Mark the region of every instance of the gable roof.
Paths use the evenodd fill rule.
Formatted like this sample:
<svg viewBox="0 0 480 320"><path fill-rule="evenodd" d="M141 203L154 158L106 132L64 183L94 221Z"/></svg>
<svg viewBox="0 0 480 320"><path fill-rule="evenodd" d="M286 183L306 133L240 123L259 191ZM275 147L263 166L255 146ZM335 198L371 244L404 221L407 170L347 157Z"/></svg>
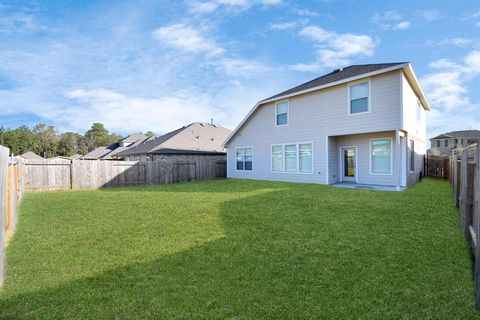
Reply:
<svg viewBox="0 0 480 320"><path fill-rule="evenodd" d="M218 125L214 125L200 122L195 122L188 125L147 141L141 143L116 154L116 156L121 157L130 155L149 154L176 153L202 153L206 154L219 153L225 153L225 149L223 148L222 144L226 137L230 134L231 130Z"/></svg>
<svg viewBox="0 0 480 320"><path fill-rule="evenodd" d="M431 140L434 139L445 139L449 138L468 139L480 139L480 130L462 130L458 131L453 131L438 135L438 136L431 138Z"/></svg>
<svg viewBox="0 0 480 320"><path fill-rule="evenodd" d="M28 151L19 156L25 159L30 160L45 160L44 158L40 156L33 152L29 151Z"/></svg>
<svg viewBox="0 0 480 320"><path fill-rule="evenodd" d="M284 96L325 85L331 83L361 75L372 72L396 66L408 63L409 62L399 62L395 63L368 64L364 65L354 65L343 68L337 69L329 73L304 83L282 92L263 100L263 101L273 99Z"/></svg>
<svg viewBox="0 0 480 320"><path fill-rule="evenodd" d="M331 87L360 79L369 77L397 70L403 70L404 74L418 97L422 105L425 110L430 110L430 107L422 90L411 65L409 62L397 62L395 63L383 63L377 64L355 65L335 70L330 73L304 83L260 101L255 105L247 115L233 131L225 141L223 145L226 146L244 124L254 113L258 107L264 104L319 90Z"/></svg>

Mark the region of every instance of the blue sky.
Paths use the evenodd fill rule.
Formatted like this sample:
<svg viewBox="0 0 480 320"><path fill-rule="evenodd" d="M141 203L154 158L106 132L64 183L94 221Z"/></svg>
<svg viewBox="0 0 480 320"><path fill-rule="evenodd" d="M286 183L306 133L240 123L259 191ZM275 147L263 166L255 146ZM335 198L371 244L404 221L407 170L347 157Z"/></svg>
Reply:
<svg viewBox="0 0 480 320"><path fill-rule="evenodd" d="M13 127L44 122L55 125L61 131L72 130L83 132L94 122L103 122L109 130L122 134L151 130L157 133L163 133L193 121L209 121L211 117L218 123L233 129L257 101L340 67L355 64L406 61L411 62L432 106L428 119L428 132L430 136L444 131L469 128L480 129L480 1L314 1L262 0L110 1L0 1L0 126Z"/></svg>

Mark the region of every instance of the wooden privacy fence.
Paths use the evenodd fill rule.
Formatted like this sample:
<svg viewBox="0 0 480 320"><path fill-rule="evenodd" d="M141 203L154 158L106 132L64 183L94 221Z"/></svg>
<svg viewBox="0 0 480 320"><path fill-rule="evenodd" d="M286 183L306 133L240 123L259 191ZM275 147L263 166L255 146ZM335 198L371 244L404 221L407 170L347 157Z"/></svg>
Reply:
<svg viewBox="0 0 480 320"><path fill-rule="evenodd" d="M58 160L30 160L25 163L25 186L27 191L59 190L64 189L85 189L137 185L149 185L174 183L195 180L205 180L226 177L226 161L217 159L177 160L164 159L152 161L118 161L96 160L76 160L72 161Z"/></svg>
<svg viewBox="0 0 480 320"><path fill-rule="evenodd" d="M0 146L0 288L3 283L5 259L5 248L8 240L14 232L17 218L17 208L23 196L24 188L24 164L22 159L10 158L9 155L9 149L2 146Z"/></svg>
<svg viewBox="0 0 480 320"><path fill-rule="evenodd" d="M461 227L464 235L472 251L472 256L474 260L474 273L475 289L477 308L480 308L480 240L479 238L480 232L480 167L478 164L480 157L480 148L475 144L462 151L460 155L453 154L451 168L452 174L451 183L453 199L459 210Z"/></svg>
<svg viewBox="0 0 480 320"><path fill-rule="evenodd" d="M447 179L450 177L450 157L438 156L425 156L424 162L425 166L425 170L424 171L426 176L437 177Z"/></svg>

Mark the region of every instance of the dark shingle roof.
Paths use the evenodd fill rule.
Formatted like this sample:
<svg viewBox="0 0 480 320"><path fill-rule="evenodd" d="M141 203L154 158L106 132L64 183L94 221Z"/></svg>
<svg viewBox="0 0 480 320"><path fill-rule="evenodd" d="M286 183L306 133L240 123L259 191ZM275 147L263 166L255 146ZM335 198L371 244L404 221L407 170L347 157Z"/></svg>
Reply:
<svg viewBox="0 0 480 320"><path fill-rule="evenodd" d="M453 131L438 135L438 136L431 138L432 139L458 138L461 139L480 139L480 130L462 130L458 131Z"/></svg>
<svg viewBox="0 0 480 320"><path fill-rule="evenodd" d="M147 139L140 143L132 147L117 153L116 152L116 156L119 157L129 155L145 154L169 139L181 131L186 127L182 127L158 137Z"/></svg>
<svg viewBox="0 0 480 320"><path fill-rule="evenodd" d="M287 90L263 100L263 101L272 99L317 87L338 81L353 77L372 72L391 67L407 63L409 62L398 62L396 63L366 64L367 65L354 65L346 67L341 69L337 69L327 74Z"/></svg>

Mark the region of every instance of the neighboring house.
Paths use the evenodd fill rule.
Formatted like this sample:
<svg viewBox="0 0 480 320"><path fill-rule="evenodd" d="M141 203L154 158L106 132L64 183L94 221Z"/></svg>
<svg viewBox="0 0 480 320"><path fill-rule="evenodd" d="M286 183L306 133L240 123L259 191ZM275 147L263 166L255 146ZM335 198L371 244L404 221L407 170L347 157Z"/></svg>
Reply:
<svg viewBox="0 0 480 320"><path fill-rule="evenodd" d="M417 181L423 173L423 159L426 149L426 126L425 113L430 108L409 62L361 65L355 65L340 69L258 102L223 144L227 147L227 177L331 184L344 181L365 184L372 184L405 187Z"/></svg>
<svg viewBox="0 0 480 320"><path fill-rule="evenodd" d="M427 152L429 155L446 156L450 155L453 149L464 148L477 142L480 138L480 130L463 130L461 131L453 131L442 134L439 135L430 139L431 144L431 148Z"/></svg>
<svg viewBox="0 0 480 320"><path fill-rule="evenodd" d="M143 142L121 152L115 153L115 157L130 161L143 160L157 160L166 158L184 160L216 157L220 160L225 159L226 152L222 144L231 132L231 130L218 125L199 122L195 122L188 125L165 134Z"/></svg>
<svg viewBox="0 0 480 320"><path fill-rule="evenodd" d="M19 156L23 158L26 160L45 160L44 158L40 156L33 152L29 151L26 152Z"/></svg>
<svg viewBox="0 0 480 320"><path fill-rule="evenodd" d="M132 134L114 143L107 147L102 146L97 148L83 156L79 159L86 160L113 160L117 158L115 156L116 154L150 139L151 138L143 134Z"/></svg>

